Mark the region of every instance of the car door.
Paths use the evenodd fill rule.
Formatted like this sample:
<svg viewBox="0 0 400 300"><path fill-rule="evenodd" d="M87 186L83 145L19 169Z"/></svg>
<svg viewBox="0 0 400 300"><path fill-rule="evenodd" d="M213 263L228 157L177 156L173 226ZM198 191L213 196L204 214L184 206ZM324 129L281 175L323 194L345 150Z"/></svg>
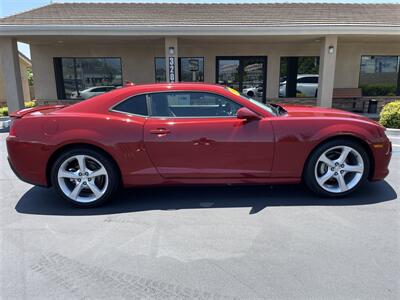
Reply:
<svg viewBox="0 0 400 300"><path fill-rule="evenodd" d="M216 94L200 92L164 92L149 94L151 114L144 126L144 141L147 153L161 175L166 178L229 178L268 177L271 169L273 156L273 135L271 123L266 119L247 122L236 117L236 111L242 106L231 100Z"/></svg>
<svg viewBox="0 0 400 300"><path fill-rule="evenodd" d="M298 79L297 84L297 90L305 96L308 97L313 97L317 96L318 81L318 77L314 76L305 76L307 77L302 77Z"/></svg>

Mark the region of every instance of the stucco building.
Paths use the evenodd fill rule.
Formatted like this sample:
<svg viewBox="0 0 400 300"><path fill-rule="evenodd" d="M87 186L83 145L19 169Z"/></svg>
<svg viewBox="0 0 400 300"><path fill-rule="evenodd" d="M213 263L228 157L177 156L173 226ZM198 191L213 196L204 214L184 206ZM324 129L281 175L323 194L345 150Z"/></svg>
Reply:
<svg viewBox="0 0 400 300"><path fill-rule="evenodd" d="M30 59L21 53L18 54L19 60L20 74L23 93L23 98L25 102L31 100L31 93L29 85L28 74L32 67ZM0 60L0 105L5 105L7 102L5 92L5 86L7 83L7 81L5 81L5 77L3 71L2 73L3 68Z"/></svg>
<svg viewBox="0 0 400 300"><path fill-rule="evenodd" d="M56 3L16 15L0 19L0 55L3 62L2 67L8 83L5 88L11 110L22 107L22 88L18 60L17 41L30 44L34 81L35 98L42 103L77 101L85 95L101 92L129 81L140 83L167 81L202 81L228 85L262 101L279 102L291 102L342 107L350 110L367 111L370 98L378 99L380 105L400 95L400 4L145 4L123 3Z"/></svg>

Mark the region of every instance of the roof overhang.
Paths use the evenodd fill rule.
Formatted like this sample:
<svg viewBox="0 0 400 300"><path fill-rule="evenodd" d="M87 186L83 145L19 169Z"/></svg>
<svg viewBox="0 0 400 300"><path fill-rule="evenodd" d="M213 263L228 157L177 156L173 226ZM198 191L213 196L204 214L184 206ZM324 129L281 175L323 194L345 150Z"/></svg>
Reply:
<svg viewBox="0 0 400 300"><path fill-rule="evenodd" d="M0 25L0 36L41 36L48 35L73 36L77 35L98 36L111 36L115 35L122 36L185 36L189 35L194 36L234 36L238 35L261 36L292 35L375 35L400 35L400 26L395 25L391 26L380 26L375 24L370 26L349 24L337 25L323 25L313 24L312 26L308 25L288 26L283 25L279 26L266 26L220 25L216 26L212 25L181 26L177 25L172 26L168 25L150 25L152 26L134 25Z"/></svg>

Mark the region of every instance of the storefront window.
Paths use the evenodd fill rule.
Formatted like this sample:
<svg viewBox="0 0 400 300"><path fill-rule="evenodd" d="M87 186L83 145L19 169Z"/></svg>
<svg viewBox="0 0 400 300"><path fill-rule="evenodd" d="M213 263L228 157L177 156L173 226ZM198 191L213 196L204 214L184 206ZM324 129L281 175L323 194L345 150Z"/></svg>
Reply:
<svg viewBox="0 0 400 300"><path fill-rule="evenodd" d="M391 96L400 95L400 89L399 64L400 56L362 56L361 58L360 75L359 86L362 90L364 96Z"/></svg>
<svg viewBox="0 0 400 300"><path fill-rule="evenodd" d="M216 58L217 75L216 79L216 83L230 87L249 97L261 102L265 102L266 82L266 75L267 57L260 56L252 57L238 56L240 57L225 57L221 56Z"/></svg>
<svg viewBox="0 0 400 300"><path fill-rule="evenodd" d="M194 57L187 57L183 58L179 58L179 80L182 82L203 82L204 80L204 58Z"/></svg>
<svg viewBox="0 0 400 300"><path fill-rule="evenodd" d="M58 93L58 99L87 99L114 89L117 87L122 85L122 79L121 58L54 58L55 67Z"/></svg>
<svg viewBox="0 0 400 300"><path fill-rule="evenodd" d="M279 97L308 97L312 98L317 96L319 76L319 57L315 56L309 57L282 57L280 63L280 78Z"/></svg>
<svg viewBox="0 0 400 300"><path fill-rule="evenodd" d="M204 58L194 57L185 57L183 58L179 58L179 81L184 82L204 82ZM166 70L165 57L155 57L155 82L166 82Z"/></svg>
<svg viewBox="0 0 400 300"><path fill-rule="evenodd" d="M156 57L155 60L155 82L166 82L166 66L165 57Z"/></svg>

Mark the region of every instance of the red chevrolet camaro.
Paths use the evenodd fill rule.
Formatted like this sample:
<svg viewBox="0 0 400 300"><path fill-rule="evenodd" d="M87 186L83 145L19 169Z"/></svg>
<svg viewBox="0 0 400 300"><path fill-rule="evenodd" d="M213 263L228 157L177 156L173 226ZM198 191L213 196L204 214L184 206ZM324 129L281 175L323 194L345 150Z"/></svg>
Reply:
<svg viewBox="0 0 400 300"><path fill-rule="evenodd" d="M12 124L7 141L10 166L21 179L34 185L51 186L64 198L79 206L96 206L111 198L120 185L126 187L160 185L199 184L251 184L298 183L302 181L313 191L323 196L334 197L346 195L357 189L367 180L382 180L388 173L388 166L391 156L391 145L382 126L366 118L344 111L315 107L263 104L248 98L229 88L210 84L176 83L127 86L70 106L45 106L22 110L12 114Z"/></svg>

